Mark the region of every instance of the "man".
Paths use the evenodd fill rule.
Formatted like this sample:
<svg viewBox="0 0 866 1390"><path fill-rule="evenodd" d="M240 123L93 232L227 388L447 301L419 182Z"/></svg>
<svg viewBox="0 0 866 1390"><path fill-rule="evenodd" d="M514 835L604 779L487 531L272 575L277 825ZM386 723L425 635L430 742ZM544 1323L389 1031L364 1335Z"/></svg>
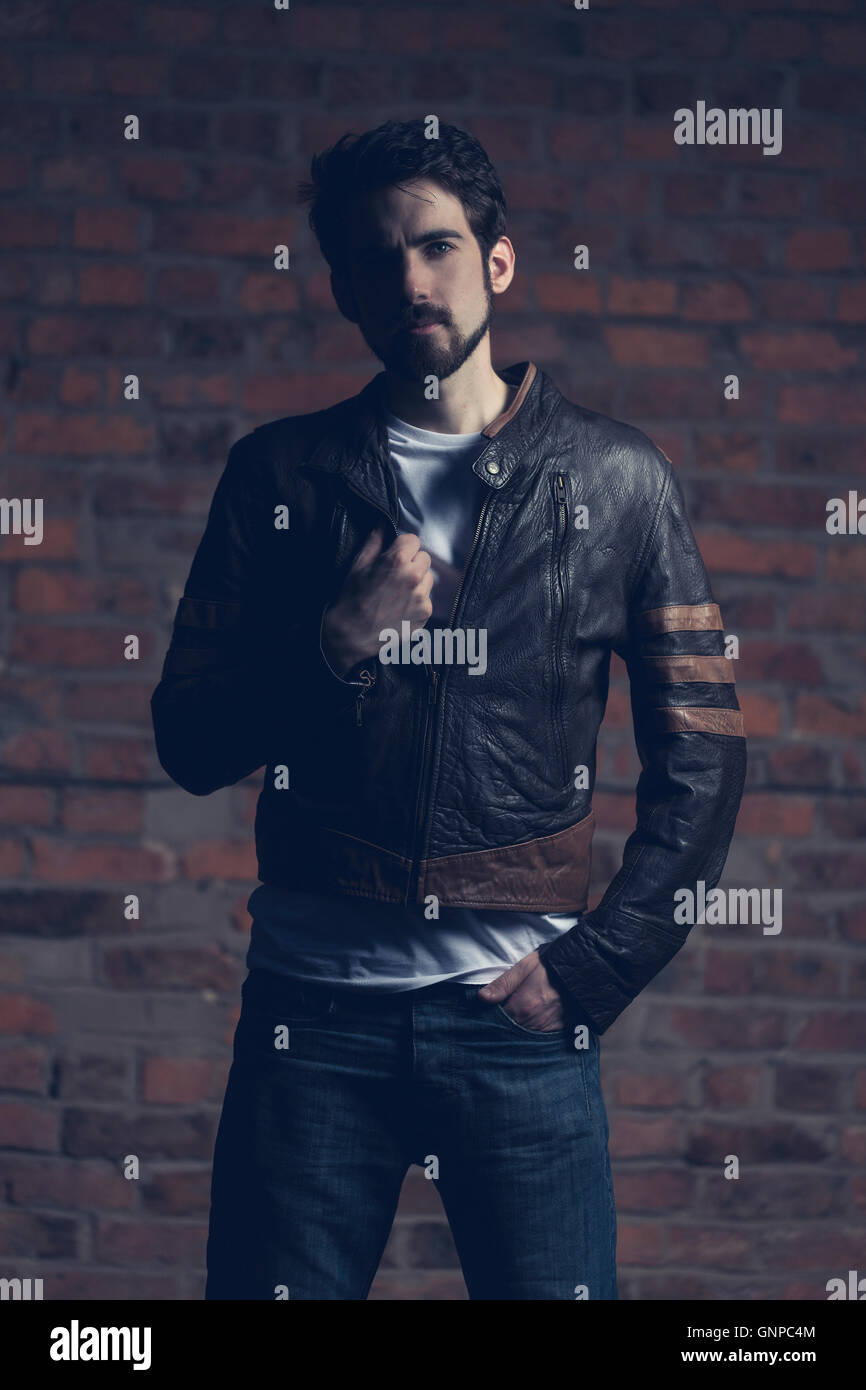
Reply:
<svg viewBox="0 0 866 1390"><path fill-rule="evenodd" d="M379 1263L408 1165L421 1164L442 1195L471 1299L616 1299L615 1214L599 1066L599 1036L680 947L687 932L673 921L675 889L721 876L745 776L743 728L719 616L669 461L642 432L573 404L529 361L495 372L490 359L490 308L515 273L500 182L477 141L448 125L429 141L419 124L389 122L314 159L306 196L338 305L385 366L360 394L329 409L279 420L251 432L231 449L184 592L152 710L160 763L180 785L201 796L266 767L255 821L259 874L241 1015L214 1156L207 1299L365 1299ZM611 650L627 661L640 761L636 827L601 904L587 912L596 734L604 712Z"/></svg>

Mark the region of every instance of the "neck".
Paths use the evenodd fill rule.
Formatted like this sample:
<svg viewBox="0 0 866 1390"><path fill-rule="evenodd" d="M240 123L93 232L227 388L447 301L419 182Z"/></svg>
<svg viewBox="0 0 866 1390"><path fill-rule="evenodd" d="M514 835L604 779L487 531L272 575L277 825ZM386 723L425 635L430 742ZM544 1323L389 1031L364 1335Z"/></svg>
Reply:
<svg viewBox="0 0 866 1390"><path fill-rule="evenodd" d="M385 397L388 407L394 415L419 428L443 433L460 434L478 433L506 409L514 390L493 369L489 356L489 343L485 343L453 374L439 383L439 398L434 400L426 400L424 383L394 377L390 372L386 372ZM487 345L487 353L482 357L480 349Z"/></svg>

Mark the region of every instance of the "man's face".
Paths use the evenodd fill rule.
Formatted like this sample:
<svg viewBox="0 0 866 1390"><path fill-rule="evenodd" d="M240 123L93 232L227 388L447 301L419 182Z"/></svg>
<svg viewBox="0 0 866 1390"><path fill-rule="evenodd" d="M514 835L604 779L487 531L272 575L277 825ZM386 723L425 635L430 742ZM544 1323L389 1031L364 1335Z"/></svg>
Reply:
<svg viewBox="0 0 866 1390"><path fill-rule="evenodd" d="M388 370L401 378L418 381L431 374L443 380L459 369L488 332L493 294L489 267L467 221L460 200L432 181L420 180L371 194L352 210L349 237L350 272L345 289L335 288L341 310L357 323L368 346Z"/></svg>

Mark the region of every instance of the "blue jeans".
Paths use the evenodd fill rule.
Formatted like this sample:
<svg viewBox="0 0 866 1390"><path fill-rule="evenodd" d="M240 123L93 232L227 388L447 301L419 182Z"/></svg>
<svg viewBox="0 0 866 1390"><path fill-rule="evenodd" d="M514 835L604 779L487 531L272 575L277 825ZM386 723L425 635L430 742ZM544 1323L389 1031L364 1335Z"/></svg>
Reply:
<svg viewBox="0 0 866 1390"><path fill-rule="evenodd" d="M608 1148L608 1125L599 1076L599 1038L590 1031L586 1049L576 1048L573 1024L545 1033L521 1027L499 1006L479 999L480 986L446 982L406 993L368 996L253 969L243 984L241 1013L214 1154L205 1299L364 1300L389 1236L404 1176L413 1162L425 1168L441 1195L471 1299L616 1299L616 1221Z"/></svg>

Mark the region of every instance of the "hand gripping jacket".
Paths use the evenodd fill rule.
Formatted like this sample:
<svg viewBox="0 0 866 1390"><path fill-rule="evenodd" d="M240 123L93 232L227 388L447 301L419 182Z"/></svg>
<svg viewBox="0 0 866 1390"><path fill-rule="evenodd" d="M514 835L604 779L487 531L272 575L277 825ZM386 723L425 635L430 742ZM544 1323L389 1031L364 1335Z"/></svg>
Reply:
<svg viewBox="0 0 866 1390"><path fill-rule="evenodd" d="M467 664L384 664L376 652L339 679L321 655L321 622L361 545L377 524L390 544L398 527L397 481L388 454L381 372L357 396L322 411L278 420L252 431L232 447L175 618L172 639L151 704L158 756L169 777L197 796L234 783L266 765L254 828L261 880L422 908L431 894L444 906L583 914L573 929L542 949L545 968L579 1014L600 1034L680 948L689 929L673 924L674 894L679 887L716 886L724 865L745 778L745 744L731 661L724 657L721 620L670 463L641 431L568 402L545 373L526 361L499 372L517 391L508 408L483 431L488 441L472 466L484 486L473 544L451 615L450 630L487 629L487 670ZM627 663L636 740L643 769L637 785L636 828L626 843L623 862L597 907L587 912L596 739L606 704L611 650Z"/></svg>

